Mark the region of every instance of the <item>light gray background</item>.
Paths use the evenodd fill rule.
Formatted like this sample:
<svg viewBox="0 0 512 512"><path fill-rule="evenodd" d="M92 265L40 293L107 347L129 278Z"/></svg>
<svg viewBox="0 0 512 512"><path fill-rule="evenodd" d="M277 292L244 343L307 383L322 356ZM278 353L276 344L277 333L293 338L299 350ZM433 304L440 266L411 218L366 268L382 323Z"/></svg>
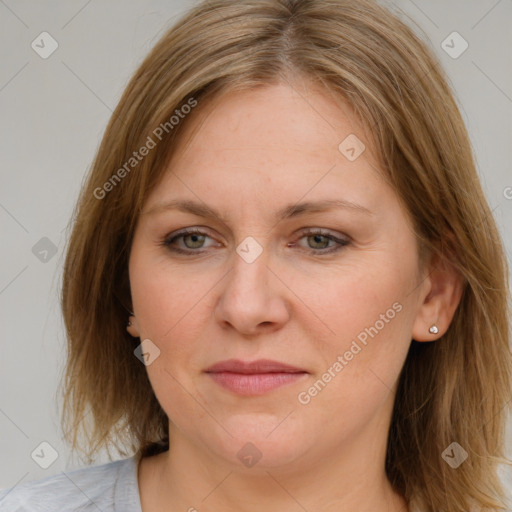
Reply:
<svg viewBox="0 0 512 512"><path fill-rule="evenodd" d="M62 441L56 394L64 363L65 339L58 299L67 226L83 179L97 149L109 117L130 77L146 54L176 17L195 3L190 1L74 1L0 0L0 42L1 54L0 87L1 129L0 206L1 240L0 295L1 334L0 349L0 489L81 466ZM483 186L504 238L510 262L512 209L511 139L512 109L512 2L508 0L388 0L388 4L402 9L425 31L451 80L471 137ZM41 469L31 458L32 451L43 441L50 443L60 455L48 469ZM48 31L60 46L49 58L43 59L31 48L31 44L42 31ZM450 57L440 45L452 31L458 31L470 46L457 60ZM43 263L31 249L45 236L56 246L56 254ZM101 454L96 463L109 462L105 454Z"/></svg>

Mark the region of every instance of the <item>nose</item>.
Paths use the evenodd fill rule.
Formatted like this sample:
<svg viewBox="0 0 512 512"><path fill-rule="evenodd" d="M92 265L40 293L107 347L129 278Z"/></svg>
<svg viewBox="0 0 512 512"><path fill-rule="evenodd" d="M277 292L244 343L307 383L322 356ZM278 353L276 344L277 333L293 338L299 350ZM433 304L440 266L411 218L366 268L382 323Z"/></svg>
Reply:
<svg viewBox="0 0 512 512"><path fill-rule="evenodd" d="M231 269L222 281L224 287L221 291L220 296L215 308L215 319L225 326L230 326L245 335L253 335L262 332L271 332L280 328L288 321L290 313L289 292L282 280L278 276L279 272L277 264L273 264L269 249L263 249L260 255L253 261L249 258L245 258L238 253L234 251Z"/></svg>

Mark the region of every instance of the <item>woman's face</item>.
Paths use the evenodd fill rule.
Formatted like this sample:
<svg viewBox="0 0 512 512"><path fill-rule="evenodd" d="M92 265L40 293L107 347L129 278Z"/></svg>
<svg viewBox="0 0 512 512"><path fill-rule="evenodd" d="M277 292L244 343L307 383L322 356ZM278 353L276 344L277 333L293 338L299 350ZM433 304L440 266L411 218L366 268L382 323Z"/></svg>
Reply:
<svg viewBox="0 0 512 512"><path fill-rule="evenodd" d="M298 92L285 84L244 92L231 93L198 111L203 123L185 150L179 146L164 177L149 196L137 226L130 257L129 270L135 320L133 330L149 354L146 368L157 398L170 419L171 436L220 461L250 467L299 466L336 453L350 454L355 459L371 446L374 451L385 445L397 382L426 289L419 270L415 237L392 189L383 178L370 144L349 108L340 106L325 91L312 88ZM278 365L249 368L228 367L212 373L206 370L229 359L243 361L272 360ZM186 202L197 210L167 206ZM196 229L200 234L179 235L184 229ZM194 117L185 132L200 122ZM292 366L295 370L279 368L280 363Z"/></svg>

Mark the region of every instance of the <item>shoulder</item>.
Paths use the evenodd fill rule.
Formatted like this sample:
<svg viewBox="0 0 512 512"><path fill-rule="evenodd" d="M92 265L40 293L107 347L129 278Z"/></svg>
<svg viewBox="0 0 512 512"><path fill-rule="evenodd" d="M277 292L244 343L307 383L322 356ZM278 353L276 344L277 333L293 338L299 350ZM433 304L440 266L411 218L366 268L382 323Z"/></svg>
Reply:
<svg viewBox="0 0 512 512"><path fill-rule="evenodd" d="M102 510L102 512L141 512L137 478L137 463L135 457L129 458L101 465L77 469L69 472L64 471L56 475L39 480L22 484L6 489L0 490L0 509L4 512L75 512L81 512Z"/></svg>

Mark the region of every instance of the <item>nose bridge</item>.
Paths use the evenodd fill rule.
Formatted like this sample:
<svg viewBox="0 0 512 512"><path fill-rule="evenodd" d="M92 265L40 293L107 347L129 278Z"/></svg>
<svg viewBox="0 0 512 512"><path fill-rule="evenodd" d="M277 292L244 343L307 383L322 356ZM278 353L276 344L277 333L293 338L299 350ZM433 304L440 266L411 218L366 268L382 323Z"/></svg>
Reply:
<svg viewBox="0 0 512 512"><path fill-rule="evenodd" d="M279 297L279 291L272 285L270 277L272 273L270 269L271 252L260 238L261 242L252 237L246 237L239 243L233 256L231 270L226 277L226 281L217 306L217 319L222 322L226 322L239 331L254 334L259 326L264 325L277 327L284 324L288 316L288 308L283 297Z"/></svg>
<svg viewBox="0 0 512 512"><path fill-rule="evenodd" d="M266 260L266 257L262 258L261 257L264 252L268 253L268 245L267 241L260 237L258 242L258 240L252 236L246 236L238 245L236 248L236 253L246 264L250 265L257 261L258 259L262 259Z"/></svg>
<svg viewBox="0 0 512 512"><path fill-rule="evenodd" d="M265 275L268 271L267 265L270 254L268 246L260 236L260 241L251 236L247 236L237 245L233 262L233 270L231 279L237 281L237 285L248 286L256 291L256 284L266 288L268 283Z"/></svg>

